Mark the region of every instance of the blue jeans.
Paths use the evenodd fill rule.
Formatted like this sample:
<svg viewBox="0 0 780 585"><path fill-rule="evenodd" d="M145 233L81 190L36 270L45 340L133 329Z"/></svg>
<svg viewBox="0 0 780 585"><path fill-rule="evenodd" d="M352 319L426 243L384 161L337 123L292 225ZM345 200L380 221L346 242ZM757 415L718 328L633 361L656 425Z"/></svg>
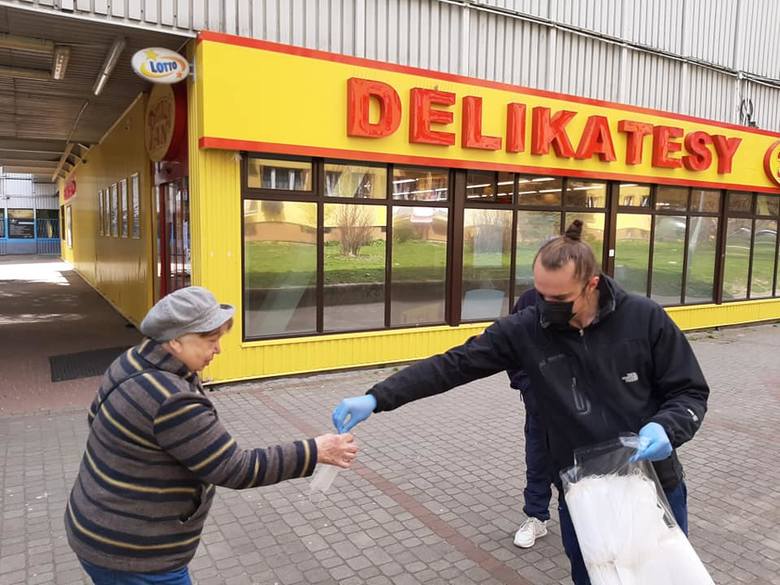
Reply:
<svg viewBox="0 0 780 585"><path fill-rule="evenodd" d="M550 519L549 506L552 495L553 469L547 449L546 434L542 421L533 410L528 408L528 403L526 399L526 407L524 431L525 439L526 485L524 492L524 504L523 511L529 517L533 517L545 522Z"/></svg>
<svg viewBox="0 0 780 585"><path fill-rule="evenodd" d="M572 579L575 585L591 585L581 552L572 521L566 506L562 491L559 487L559 514L563 546L571 564ZM685 484L682 480L672 491L664 491L676 521L687 537L688 532L687 509L687 489Z"/></svg>
<svg viewBox="0 0 780 585"><path fill-rule="evenodd" d="M81 564L95 585L192 585L187 567L167 572L147 573L141 573L118 571L97 566L80 559Z"/></svg>

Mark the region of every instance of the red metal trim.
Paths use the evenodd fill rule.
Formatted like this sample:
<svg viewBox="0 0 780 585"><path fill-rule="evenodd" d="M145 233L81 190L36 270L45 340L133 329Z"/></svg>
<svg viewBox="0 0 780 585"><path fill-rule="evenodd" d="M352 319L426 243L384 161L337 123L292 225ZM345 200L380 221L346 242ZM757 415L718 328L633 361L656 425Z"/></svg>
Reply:
<svg viewBox="0 0 780 585"><path fill-rule="evenodd" d="M392 154L285 144L209 137L199 137L199 147L226 150L262 152L330 158L344 158L386 163L394 163L479 170L492 170L536 174L543 173L558 176L623 180L672 185L752 191L780 195L780 188L692 180L617 173L605 171L585 171L476 161Z"/></svg>
<svg viewBox="0 0 780 585"><path fill-rule="evenodd" d="M780 138L780 133L741 126L734 124L709 120L697 117L647 108L535 89L475 78L355 57L267 41L208 31L201 31L195 42L208 41L265 50L346 64L420 76L452 82L508 91L528 95L544 97L585 104L600 106L623 111L647 114L736 130L752 134L760 134Z"/></svg>

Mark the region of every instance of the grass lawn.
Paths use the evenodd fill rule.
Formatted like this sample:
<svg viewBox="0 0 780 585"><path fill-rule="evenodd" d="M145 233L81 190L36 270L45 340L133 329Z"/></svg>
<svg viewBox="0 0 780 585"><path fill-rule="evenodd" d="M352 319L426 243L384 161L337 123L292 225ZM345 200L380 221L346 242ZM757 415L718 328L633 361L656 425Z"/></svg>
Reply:
<svg viewBox="0 0 780 585"><path fill-rule="evenodd" d="M316 261L316 247L308 244L261 242L248 242L245 247L245 257L247 284L253 288L310 285L315 281ZM362 247L357 257L341 256L339 244L332 242L325 245L325 284L384 282L386 245L384 241L379 240ZM444 280L446 260L446 244L414 240L394 244L393 279L398 281ZM683 245L676 242L657 242L655 249L653 268L653 294L674 296L679 294L682 280L683 258ZM617 248L615 264L624 266L618 277L630 290L641 290L646 280L648 245L641 241L620 241ZM695 298L710 298L715 258L714 244L699 247L689 260L687 296ZM467 249L464 258L464 277L485 280L507 278L509 273L509 254L479 254L475 266L474 257ZM740 246L728 246L725 270L725 289L728 294L738 295L745 289L749 260L748 249ZM518 274L530 275L530 265L536 252L535 248L526 247L518 249ZM757 247L756 266L767 267L761 272L772 273L774 248Z"/></svg>

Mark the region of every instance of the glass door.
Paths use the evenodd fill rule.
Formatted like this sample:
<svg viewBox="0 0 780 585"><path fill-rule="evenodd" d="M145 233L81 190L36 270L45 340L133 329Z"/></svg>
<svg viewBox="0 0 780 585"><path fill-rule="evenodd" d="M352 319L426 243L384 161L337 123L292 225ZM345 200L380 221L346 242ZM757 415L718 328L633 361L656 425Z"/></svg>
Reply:
<svg viewBox="0 0 780 585"><path fill-rule="evenodd" d="M159 297L161 298L171 292L190 285L191 281L191 255L189 221L189 199L187 179L183 178L172 182L160 184L157 188L157 209L159 222L157 244L158 253L157 272L156 276L159 284Z"/></svg>

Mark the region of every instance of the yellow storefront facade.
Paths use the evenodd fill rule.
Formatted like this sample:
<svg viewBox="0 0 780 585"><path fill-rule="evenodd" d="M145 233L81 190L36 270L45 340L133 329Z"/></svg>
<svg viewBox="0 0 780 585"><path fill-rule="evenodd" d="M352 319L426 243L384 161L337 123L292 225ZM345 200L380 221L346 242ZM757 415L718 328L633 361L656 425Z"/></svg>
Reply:
<svg viewBox="0 0 780 585"><path fill-rule="evenodd" d="M213 33L204 33L188 48L195 73L171 100L180 100L163 115L154 96L140 98L99 145L89 163L72 171L78 194L69 201L75 224L72 245L63 254L111 302L135 324L156 298L182 285L201 284L237 308L234 328L223 341L223 355L204 377L219 382L406 362L438 353L481 331L492 320L507 313L523 291L532 286L531 263L537 247L576 218L584 221L585 235L603 261L603 269L631 292L648 295L664 305L682 329L696 329L780 319L780 260L778 232L780 217L780 135L750 128ZM168 145L184 112L186 125L179 150ZM166 130L152 135L164 148L149 160L149 128ZM138 190L138 206L133 205L134 180ZM132 230L136 210L140 229Z"/></svg>

